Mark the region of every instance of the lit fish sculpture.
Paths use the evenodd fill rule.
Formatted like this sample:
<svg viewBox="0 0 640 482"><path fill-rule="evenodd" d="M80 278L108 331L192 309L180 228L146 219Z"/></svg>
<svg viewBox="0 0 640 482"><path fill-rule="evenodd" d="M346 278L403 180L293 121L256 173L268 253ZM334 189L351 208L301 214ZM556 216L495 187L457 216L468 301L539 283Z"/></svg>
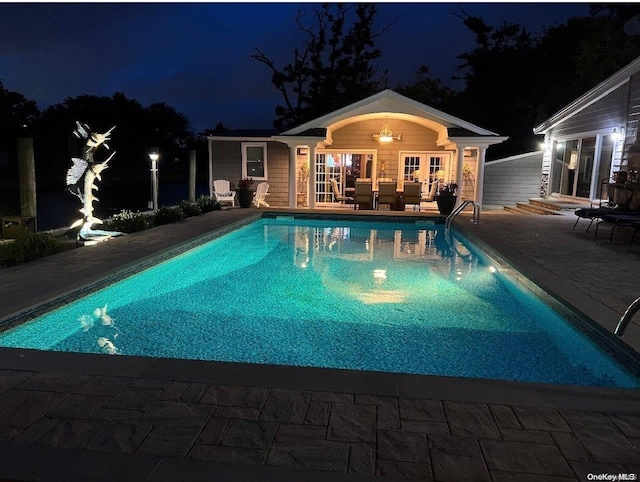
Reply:
<svg viewBox="0 0 640 482"><path fill-rule="evenodd" d="M102 240L112 236L122 235L122 233L98 230L92 229L93 224L102 224L102 220L93 217L93 202L99 199L93 195L93 190L99 190L94 181L101 181L101 172L108 167L108 162L114 157L115 151L104 161L100 162L94 161L94 154L102 146L108 151L109 147L107 143L110 139L110 133L114 130L115 126L104 133L92 132L88 125L76 121L76 128L73 133L74 137L84 142L81 153L82 158L72 157L73 165L68 171L66 177L66 182L68 190L79 198L83 205L81 212L84 217L72 224L71 228L82 226L78 234L78 239L83 241Z"/></svg>

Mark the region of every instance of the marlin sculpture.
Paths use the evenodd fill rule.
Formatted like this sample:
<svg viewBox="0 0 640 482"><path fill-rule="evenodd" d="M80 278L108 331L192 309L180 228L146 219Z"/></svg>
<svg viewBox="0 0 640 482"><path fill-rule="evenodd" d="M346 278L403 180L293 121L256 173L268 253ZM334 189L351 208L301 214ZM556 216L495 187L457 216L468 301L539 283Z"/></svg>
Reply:
<svg viewBox="0 0 640 482"><path fill-rule="evenodd" d="M93 191L98 189L94 181L101 181L101 172L108 167L108 162L115 156L115 151L104 161L99 162L94 159L94 155L100 147L110 150L106 141L110 141L110 135L115 126L104 133L91 132L90 127L86 124L76 121L76 128L73 132L74 137L84 142L81 151L81 157L72 157L73 166L68 170L66 177L67 190L79 198L83 205L80 211L84 216L72 224L71 228L82 226L78 234L78 240L85 241L96 240L103 240L109 237L122 235L122 233L98 230L91 228L95 224L102 224L103 221L93 216L93 202L99 199L93 195Z"/></svg>

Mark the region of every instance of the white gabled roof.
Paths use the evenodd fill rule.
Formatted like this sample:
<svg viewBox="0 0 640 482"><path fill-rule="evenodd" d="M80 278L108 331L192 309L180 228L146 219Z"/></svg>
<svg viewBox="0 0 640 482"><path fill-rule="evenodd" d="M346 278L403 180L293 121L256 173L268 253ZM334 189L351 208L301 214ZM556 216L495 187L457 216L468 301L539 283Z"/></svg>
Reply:
<svg viewBox="0 0 640 482"><path fill-rule="evenodd" d="M460 128L465 129L477 135L486 136L499 136L497 134L418 102L387 89L367 98L308 122L282 133L281 136L296 135L314 129L322 128L326 129L335 124L353 117L370 114L398 114L416 116L436 123L448 128Z"/></svg>
<svg viewBox="0 0 640 482"><path fill-rule="evenodd" d="M640 56L633 61L574 101L563 108L538 126L533 128L534 134L544 134L555 126L573 116L604 97L621 86L628 82L631 76L640 71Z"/></svg>

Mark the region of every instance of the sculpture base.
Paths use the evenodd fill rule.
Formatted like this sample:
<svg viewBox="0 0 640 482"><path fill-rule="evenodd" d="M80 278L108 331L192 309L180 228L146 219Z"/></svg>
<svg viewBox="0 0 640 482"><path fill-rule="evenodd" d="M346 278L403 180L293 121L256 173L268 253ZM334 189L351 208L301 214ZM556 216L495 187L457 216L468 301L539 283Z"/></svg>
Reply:
<svg viewBox="0 0 640 482"><path fill-rule="evenodd" d="M94 245L112 238L122 236L126 234L121 232L112 231L96 230L89 230L84 232L80 231L77 236L77 243L86 246Z"/></svg>

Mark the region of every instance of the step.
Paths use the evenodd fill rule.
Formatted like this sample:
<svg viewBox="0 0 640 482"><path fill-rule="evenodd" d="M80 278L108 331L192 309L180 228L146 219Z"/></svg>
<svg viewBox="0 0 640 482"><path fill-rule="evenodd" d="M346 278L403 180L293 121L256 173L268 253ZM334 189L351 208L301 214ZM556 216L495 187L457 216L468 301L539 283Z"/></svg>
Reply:
<svg viewBox="0 0 640 482"><path fill-rule="evenodd" d="M529 203L516 203L516 206L521 209L528 211L532 213L543 215L561 215L561 211L546 208Z"/></svg>
<svg viewBox="0 0 640 482"><path fill-rule="evenodd" d="M585 203L580 203L580 202L561 199L552 199L534 198L529 200L530 204L552 210L560 211L565 210L574 210L583 207L585 207ZM588 202L586 205L588 206Z"/></svg>
<svg viewBox="0 0 640 482"><path fill-rule="evenodd" d="M533 213L532 212L522 209L519 208L515 206L508 206L507 205L503 206L504 210L513 213L521 215L530 215Z"/></svg>

